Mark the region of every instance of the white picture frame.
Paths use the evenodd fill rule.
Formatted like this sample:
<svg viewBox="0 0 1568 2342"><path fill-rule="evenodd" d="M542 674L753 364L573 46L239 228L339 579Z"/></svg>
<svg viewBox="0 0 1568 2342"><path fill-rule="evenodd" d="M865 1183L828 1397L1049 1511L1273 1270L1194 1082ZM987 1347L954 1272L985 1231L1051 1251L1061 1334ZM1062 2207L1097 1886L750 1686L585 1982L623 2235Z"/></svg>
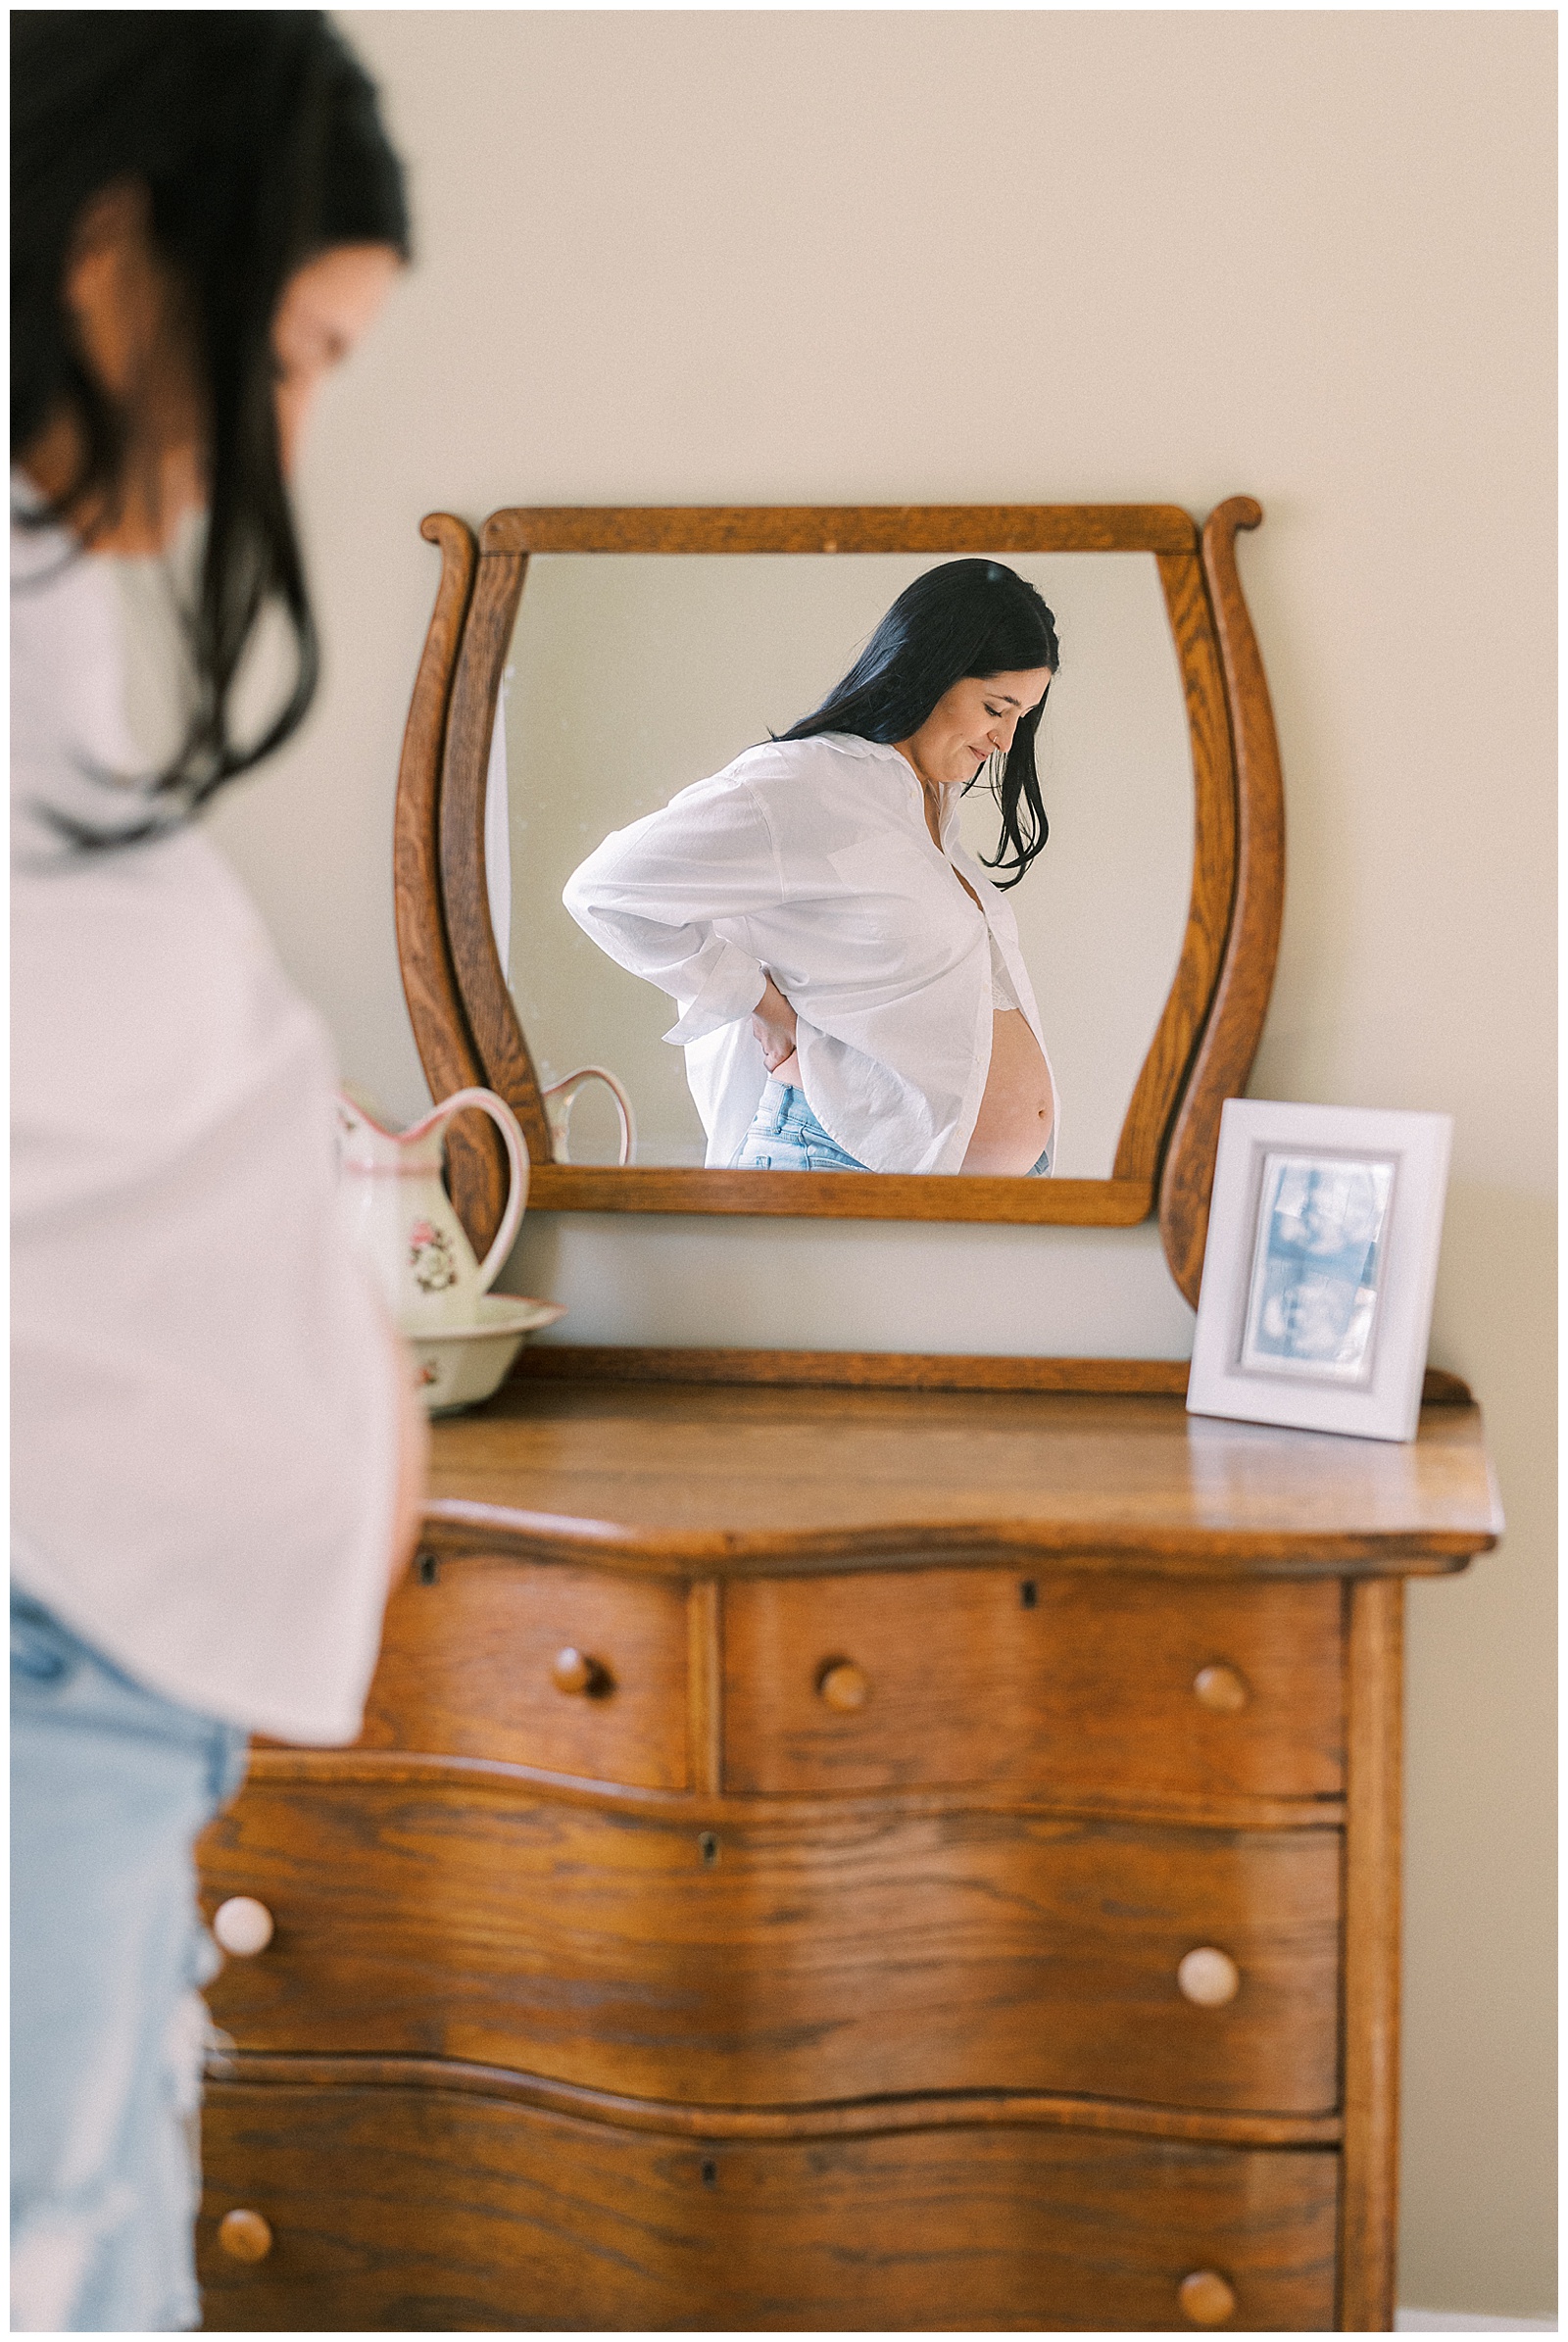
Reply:
<svg viewBox="0 0 1568 2342"><path fill-rule="evenodd" d="M1189 1412L1399 1441L1416 1437L1435 1289L1452 1131L1449 1115L1231 1099L1223 1107L1187 1402Z"/></svg>

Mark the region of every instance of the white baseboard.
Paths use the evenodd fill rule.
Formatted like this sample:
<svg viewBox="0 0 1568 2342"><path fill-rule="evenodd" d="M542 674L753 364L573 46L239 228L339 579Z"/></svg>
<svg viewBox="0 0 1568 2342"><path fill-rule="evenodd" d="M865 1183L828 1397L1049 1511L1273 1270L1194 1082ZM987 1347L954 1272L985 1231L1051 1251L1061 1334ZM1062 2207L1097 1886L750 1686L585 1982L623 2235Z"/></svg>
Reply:
<svg viewBox="0 0 1568 2342"><path fill-rule="evenodd" d="M1547 2333L1559 2331L1556 2319L1514 2319L1470 2314L1437 2312L1402 2308L1396 2311L1395 2331L1463 2332L1527 2332Z"/></svg>

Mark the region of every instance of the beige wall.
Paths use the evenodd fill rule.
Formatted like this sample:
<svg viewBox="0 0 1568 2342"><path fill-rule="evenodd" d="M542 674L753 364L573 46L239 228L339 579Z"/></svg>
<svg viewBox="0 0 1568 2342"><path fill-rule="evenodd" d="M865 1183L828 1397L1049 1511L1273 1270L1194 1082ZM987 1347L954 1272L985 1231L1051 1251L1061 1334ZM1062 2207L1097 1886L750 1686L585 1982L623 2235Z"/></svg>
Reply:
<svg viewBox="0 0 1568 2342"><path fill-rule="evenodd" d="M1547 13L370 13L349 16L413 164L421 265L323 415L302 486L331 663L309 738L219 821L298 975L333 1020L348 1071L411 1113L424 1096L398 991L387 844L397 745L436 569L416 519L437 505L476 518L501 502L1171 500L1201 513L1237 489L1257 494L1269 517L1240 557L1275 697L1289 791L1292 866L1284 951L1254 1094L1452 1111L1458 1127L1433 1356L1471 1378L1488 1410L1511 1535L1467 1580L1411 1593L1403 2301L1533 2317L1552 2306L1552 1296L1553 18ZM576 1336L1029 1350L1182 1351L1191 1329L1147 1234L537 1221L526 1230L513 1279L571 1300Z"/></svg>

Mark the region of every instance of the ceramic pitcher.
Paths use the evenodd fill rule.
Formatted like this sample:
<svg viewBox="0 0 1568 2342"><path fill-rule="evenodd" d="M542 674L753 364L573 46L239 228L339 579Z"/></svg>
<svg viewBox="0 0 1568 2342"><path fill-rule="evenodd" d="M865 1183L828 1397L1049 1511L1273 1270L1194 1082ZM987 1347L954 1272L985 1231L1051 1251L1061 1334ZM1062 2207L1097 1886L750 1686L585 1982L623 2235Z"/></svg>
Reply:
<svg viewBox="0 0 1568 2342"><path fill-rule="evenodd" d="M341 1093L337 1100L342 1142L340 1197L345 1223L371 1262L400 1329L411 1335L475 1324L479 1302L504 1264L524 1211L530 1162L519 1126L506 1102L489 1090L470 1087L448 1098L428 1115L401 1133L384 1129L366 1109ZM481 1108L496 1122L505 1143L510 1165L510 1187L504 1218L483 1261L478 1263L442 1185L445 1128L456 1113L467 1107Z"/></svg>

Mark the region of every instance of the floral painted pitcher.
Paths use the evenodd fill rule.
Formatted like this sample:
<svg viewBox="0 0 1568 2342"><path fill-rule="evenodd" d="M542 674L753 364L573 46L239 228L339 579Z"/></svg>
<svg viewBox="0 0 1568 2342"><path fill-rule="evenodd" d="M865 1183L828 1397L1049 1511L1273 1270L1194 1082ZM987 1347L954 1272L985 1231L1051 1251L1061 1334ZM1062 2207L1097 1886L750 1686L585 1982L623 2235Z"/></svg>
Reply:
<svg viewBox="0 0 1568 2342"><path fill-rule="evenodd" d="M341 1204L346 1227L370 1260L400 1329L410 1335L474 1325L479 1302L505 1263L524 1212L530 1163L518 1122L504 1100L488 1090L470 1087L448 1098L428 1115L402 1133L386 1130L361 1105L341 1093L337 1100L342 1141ZM445 1127L457 1112L468 1107L482 1108L497 1124L506 1146L510 1169L510 1191L502 1223L482 1263L478 1263L442 1185Z"/></svg>

